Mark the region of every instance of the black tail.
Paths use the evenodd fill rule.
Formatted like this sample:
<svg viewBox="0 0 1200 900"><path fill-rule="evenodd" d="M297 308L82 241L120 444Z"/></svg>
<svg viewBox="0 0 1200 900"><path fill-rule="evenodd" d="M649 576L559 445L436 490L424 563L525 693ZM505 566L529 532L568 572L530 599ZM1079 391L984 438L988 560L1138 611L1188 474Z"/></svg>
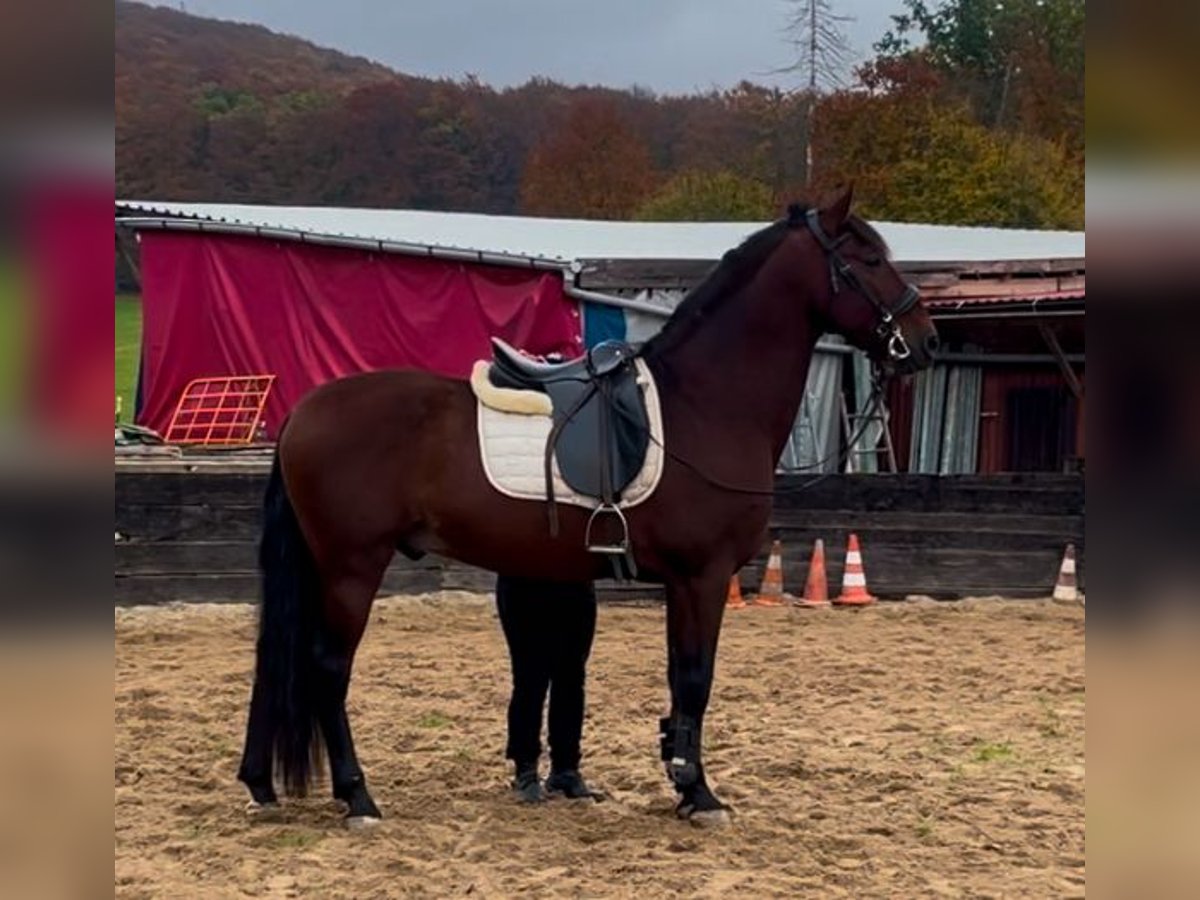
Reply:
<svg viewBox="0 0 1200 900"><path fill-rule="evenodd" d="M318 578L314 559L303 535L282 478L277 452L274 460L264 502L264 527L259 555L262 578L262 594L257 651L256 677L267 698L275 763L287 795L305 796L314 771L320 771L322 745L316 714L316 685L314 681L314 648L320 598Z"/></svg>

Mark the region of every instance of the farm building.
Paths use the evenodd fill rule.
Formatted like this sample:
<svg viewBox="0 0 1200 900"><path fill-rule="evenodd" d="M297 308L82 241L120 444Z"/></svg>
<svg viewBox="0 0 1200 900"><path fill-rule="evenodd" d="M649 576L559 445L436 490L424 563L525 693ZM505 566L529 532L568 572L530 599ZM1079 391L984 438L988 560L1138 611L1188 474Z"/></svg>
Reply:
<svg viewBox="0 0 1200 900"><path fill-rule="evenodd" d="M762 225L754 223L638 223L553 220L430 212L123 202L117 203L118 247L141 284L144 324L137 422L162 432L187 382L196 377L269 373L276 377L266 412L267 435L273 437L290 407L315 383L366 369L409 366L465 377L493 334L534 353L572 354L609 337L641 342L655 333L681 298L724 253ZM1084 235L875 222L938 323L944 349L935 368L890 386L885 420L856 421L868 396L869 368L863 355L826 336L818 345L802 407L780 465L772 533L785 543L785 583L794 591L802 584L814 539L836 548L854 531L863 541L871 587L880 596L1048 596L1068 541L1083 549L1083 383ZM117 467L117 597L122 604L194 599L254 599L257 582L255 552L266 461L223 456L205 461L120 458ZM397 558L382 590L491 589L491 575L430 557L419 563ZM855 474L834 473L846 435L866 429L850 463ZM742 571L745 584L753 584L765 563L765 554ZM828 570L834 582L841 576L841 557L833 554Z"/></svg>
<svg viewBox="0 0 1200 900"><path fill-rule="evenodd" d="M137 421L162 432L183 388L195 377L273 373L277 378L266 412L267 433L273 435L290 407L312 386L333 377L374 368L409 366L465 377L494 334L531 352L571 355L607 337L641 341L655 333L678 301L722 255L761 223L645 223L543 219L413 211L119 202L116 211L122 245L140 273L145 323ZM944 351L936 368L890 387L887 408L890 442L871 421L850 464L860 471L887 469L935 474L1058 471L1079 467L1083 458L1084 238L1081 234L875 222L939 324ZM864 412L869 369L861 355L827 337L821 341L793 438L780 463L783 471L829 469L847 432L846 417Z"/></svg>

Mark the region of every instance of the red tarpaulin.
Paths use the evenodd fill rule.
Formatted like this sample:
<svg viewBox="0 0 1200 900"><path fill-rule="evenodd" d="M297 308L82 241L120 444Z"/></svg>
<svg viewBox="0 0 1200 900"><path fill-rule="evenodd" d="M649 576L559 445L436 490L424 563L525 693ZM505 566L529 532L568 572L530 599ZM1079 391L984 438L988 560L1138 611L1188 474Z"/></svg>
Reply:
<svg viewBox="0 0 1200 900"><path fill-rule="evenodd" d="M112 308L111 279L113 255L110 226L112 186L66 175L33 183L23 197L26 250L32 266L28 276L31 293L28 320L32 333L30 414L47 435L94 449L99 444L106 447L113 420L112 374ZM13 328L20 319L10 319L7 323Z"/></svg>
<svg viewBox="0 0 1200 900"><path fill-rule="evenodd" d="M494 335L532 353L582 353L580 318L575 304L563 295L561 275L522 268L480 265L239 236L144 231L141 244L144 322L139 423L163 432L183 388L193 378L226 375L276 374L277 378L265 413L268 432L273 438L287 413L312 387L339 376L371 370L410 367L466 378L474 361L490 355L489 338Z"/></svg>

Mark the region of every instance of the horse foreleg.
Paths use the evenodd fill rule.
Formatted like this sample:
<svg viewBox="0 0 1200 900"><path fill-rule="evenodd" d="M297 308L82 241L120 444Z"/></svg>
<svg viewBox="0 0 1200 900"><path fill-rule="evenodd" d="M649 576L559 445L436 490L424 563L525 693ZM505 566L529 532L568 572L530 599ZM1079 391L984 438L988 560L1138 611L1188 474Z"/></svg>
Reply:
<svg viewBox="0 0 1200 900"><path fill-rule="evenodd" d="M727 577L710 574L699 578L669 582L667 588L668 674L672 700L671 715L662 721L662 756L668 775L680 796L677 814L700 824L727 820L730 809L718 800L706 783L701 756L702 725L711 690L717 645L724 605L724 593Z"/></svg>

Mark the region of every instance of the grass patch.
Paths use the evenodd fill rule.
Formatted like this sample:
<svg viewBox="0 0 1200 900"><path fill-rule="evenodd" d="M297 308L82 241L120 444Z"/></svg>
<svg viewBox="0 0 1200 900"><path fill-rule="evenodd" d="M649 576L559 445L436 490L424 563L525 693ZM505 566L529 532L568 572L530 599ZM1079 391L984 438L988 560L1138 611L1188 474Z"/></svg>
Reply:
<svg viewBox="0 0 1200 900"><path fill-rule="evenodd" d="M226 757L232 757L237 756L243 751L240 742L223 734L215 733L208 736L207 743L209 750L214 754Z"/></svg>
<svg viewBox="0 0 1200 900"><path fill-rule="evenodd" d="M26 349L29 338L29 319L26 293L15 261L0 257L0 417L5 418L16 416L20 412L25 386Z"/></svg>
<svg viewBox="0 0 1200 900"><path fill-rule="evenodd" d="M1039 725L1039 731L1044 737L1053 738L1065 737L1066 731L1061 716L1054 707L1052 698L1042 695L1037 698L1042 711L1042 721Z"/></svg>
<svg viewBox="0 0 1200 900"><path fill-rule="evenodd" d="M115 395L119 399L121 412L118 418L124 422L132 422L135 408L135 396L140 356L142 325L142 310L140 297L135 294L118 294L115 299L114 335L115 339L114 378Z"/></svg>
<svg viewBox="0 0 1200 900"><path fill-rule="evenodd" d="M995 743L981 742L976 745L973 758L978 762L985 763L1011 760L1014 756L1014 751L1008 743Z"/></svg>
<svg viewBox="0 0 1200 900"><path fill-rule="evenodd" d="M263 842L267 846L279 849L302 850L314 846L322 840L324 835L318 832L287 829L276 832L268 836Z"/></svg>
<svg viewBox="0 0 1200 900"><path fill-rule="evenodd" d="M435 729L447 727L452 724L452 720L448 717L439 712L435 711L423 715L417 722L418 728Z"/></svg>
<svg viewBox="0 0 1200 900"><path fill-rule="evenodd" d="M12 261L0 259L0 415L13 415L19 412L25 396L31 323L27 292L18 267ZM120 399L122 421L132 422L140 354L142 326L141 300L137 294L118 294L115 298L114 338L115 342L114 369L114 395Z"/></svg>
<svg viewBox="0 0 1200 900"><path fill-rule="evenodd" d="M933 818L928 816L923 818L917 825L915 829L915 833L919 840L926 842L933 841L935 834L935 822Z"/></svg>

